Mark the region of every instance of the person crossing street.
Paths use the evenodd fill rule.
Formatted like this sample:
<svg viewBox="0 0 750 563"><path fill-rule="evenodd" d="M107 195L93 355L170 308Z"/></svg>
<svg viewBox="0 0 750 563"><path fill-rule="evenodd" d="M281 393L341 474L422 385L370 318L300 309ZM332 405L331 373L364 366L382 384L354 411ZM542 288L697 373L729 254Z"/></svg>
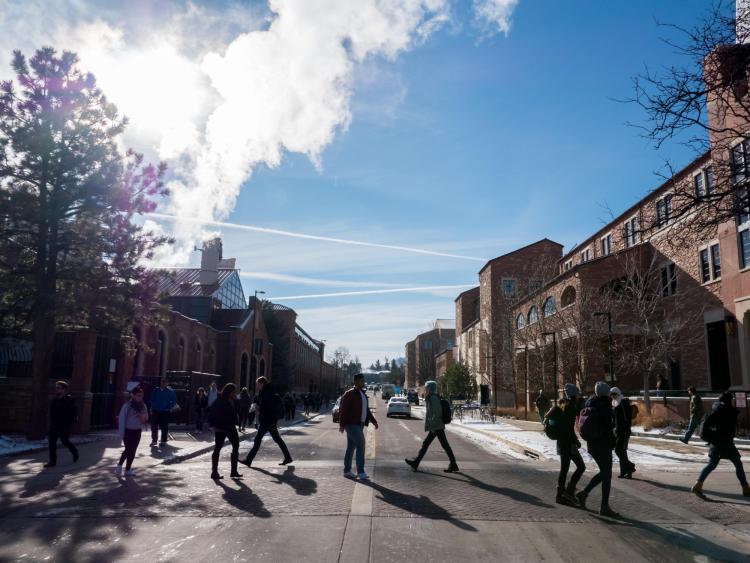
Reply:
<svg viewBox="0 0 750 563"><path fill-rule="evenodd" d="M73 462L77 462L79 458L79 453L76 447L70 440L71 428L77 417L77 410L74 399L68 392L68 384L64 381L57 381L55 385L55 397L51 400L49 409L50 415L50 423L48 436L49 452L49 462L43 466L46 468L53 467L57 464L57 442L58 438L62 443L71 453L73 457Z"/></svg>
<svg viewBox="0 0 750 563"><path fill-rule="evenodd" d="M425 404L426 402L425 430L428 434L424 440L419 452L415 458L411 459L408 458L404 461L416 472L420 463L434 439L437 437L442 447L448 456L449 460L449 465L445 472L457 472L459 469L454 454L445 434L445 425L441 400L437 393L437 384L434 380L425 382L426 393Z"/></svg>
<svg viewBox="0 0 750 563"><path fill-rule="evenodd" d="M265 434L269 433L281 450L284 458L278 465L287 465L293 461L290 453L278 430L278 420L284 417L284 410L283 401L263 375L256 380L256 395L258 427L253 446L242 463L248 467L250 467L260 447Z"/></svg>
<svg viewBox="0 0 750 563"><path fill-rule="evenodd" d="M339 419L339 433L346 433L347 439L347 446L344 457L344 476L348 478L357 478L368 481L369 477L365 470L365 449L366 445L364 431L364 427L372 423L377 430L378 424L369 407L367 395L363 390L364 384L364 373L354 374L353 386L343 394L340 402ZM357 473L352 473L352 458L356 451L356 461Z"/></svg>

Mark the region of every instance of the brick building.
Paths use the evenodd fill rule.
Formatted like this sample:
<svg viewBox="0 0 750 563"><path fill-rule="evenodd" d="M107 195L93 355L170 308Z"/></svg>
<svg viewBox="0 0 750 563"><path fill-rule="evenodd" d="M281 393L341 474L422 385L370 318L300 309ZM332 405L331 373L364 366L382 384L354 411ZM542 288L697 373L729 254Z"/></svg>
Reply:
<svg viewBox="0 0 750 563"><path fill-rule="evenodd" d="M404 385L408 389L415 388L417 385L416 369L417 371L416 358L416 340L411 340L405 346L405 361L404 365L405 381Z"/></svg>
<svg viewBox="0 0 750 563"><path fill-rule="evenodd" d="M405 357L406 361L405 370L406 388L412 388L421 387L425 381L437 378L437 368L436 357L447 350L452 350L455 345L455 321L451 319L437 319L433 325L433 329L420 334L412 341L405 345Z"/></svg>

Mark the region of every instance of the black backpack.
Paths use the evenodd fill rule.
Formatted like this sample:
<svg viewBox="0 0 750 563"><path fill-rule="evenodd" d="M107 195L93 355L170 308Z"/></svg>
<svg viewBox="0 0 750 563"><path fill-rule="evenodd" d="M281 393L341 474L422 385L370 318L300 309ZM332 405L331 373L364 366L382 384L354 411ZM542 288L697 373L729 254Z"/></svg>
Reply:
<svg viewBox="0 0 750 563"><path fill-rule="evenodd" d="M563 411L559 406L553 406L546 414L544 420L544 431L547 437L552 440L559 440L561 436L561 432Z"/></svg>
<svg viewBox="0 0 750 563"><path fill-rule="evenodd" d="M442 411L442 420L444 424L450 424L452 420L451 406L448 400L443 397L439 397Z"/></svg>
<svg viewBox="0 0 750 563"><path fill-rule="evenodd" d="M719 439L718 425L719 419L716 410L707 416L702 424L700 435L701 439L710 444L715 444Z"/></svg>

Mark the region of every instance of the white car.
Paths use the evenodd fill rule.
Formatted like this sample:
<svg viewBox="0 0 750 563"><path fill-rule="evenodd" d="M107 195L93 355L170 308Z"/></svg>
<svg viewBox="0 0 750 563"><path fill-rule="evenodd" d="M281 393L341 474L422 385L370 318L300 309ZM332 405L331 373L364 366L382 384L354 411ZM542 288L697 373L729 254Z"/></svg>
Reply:
<svg viewBox="0 0 750 563"><path fill-rule="evenodd" d="M411 415L411 407L406 397L391 397L387 405L386 416L389 417L396 415L406 416L408 419Z"/></svg>

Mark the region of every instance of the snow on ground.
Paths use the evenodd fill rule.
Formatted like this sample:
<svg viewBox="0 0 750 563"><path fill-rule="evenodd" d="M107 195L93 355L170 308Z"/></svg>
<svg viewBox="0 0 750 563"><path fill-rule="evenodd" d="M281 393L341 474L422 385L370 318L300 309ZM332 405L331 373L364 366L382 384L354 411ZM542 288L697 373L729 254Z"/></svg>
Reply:
<svg viewBox="0 0 750 563"><path fill-rule="evenodd" d="M47 439L30 441L19 435L0 435L0 456L17 454L24 452L45 449L49 446ZM95 438L80 436L75 436L70 439L75 444L83 444L93 442Z"/></svg>

